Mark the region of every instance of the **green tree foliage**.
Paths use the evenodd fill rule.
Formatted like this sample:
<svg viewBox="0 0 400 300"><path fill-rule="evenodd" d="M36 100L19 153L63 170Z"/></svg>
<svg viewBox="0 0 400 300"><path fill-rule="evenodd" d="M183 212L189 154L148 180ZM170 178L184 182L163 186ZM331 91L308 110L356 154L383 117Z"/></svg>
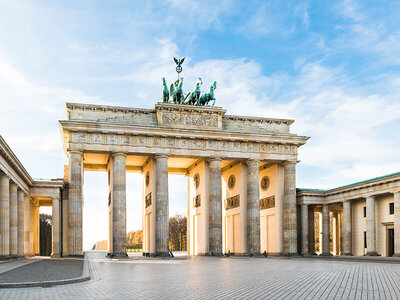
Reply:
<svg viewBox="0 0 400 300"><path fill-rule="evenodd" d="M50 256L52 251L52 216L47 214L40 214L40 255L43 256Z"/></svg>
<svg viewBox="0 0 400 300"><path fill-rule="evenodd" d="M184 251L187 249L186 246L186 242L187 222L187 218L181 215L176 214L176 216L169 219L169 245L172 251Z"/></svg>

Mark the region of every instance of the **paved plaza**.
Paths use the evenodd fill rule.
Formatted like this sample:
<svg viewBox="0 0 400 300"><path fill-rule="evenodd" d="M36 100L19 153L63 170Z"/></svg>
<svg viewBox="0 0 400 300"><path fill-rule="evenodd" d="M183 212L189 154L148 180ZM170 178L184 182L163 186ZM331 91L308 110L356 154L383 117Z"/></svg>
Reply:
<svg viewBox="0 0 400 300"><path fill-rule="evenodd" d="M231 257L227 258L207 257L145 258L136 256L123 260L111 260L104 258L104 252L92 251L88 253L90 270L92 279L88 282L44 288L30 288L0 289L0 299L128 299L244 299L400 299L400 265L392 263L381 263L295 258L263 258Z"/></svg>

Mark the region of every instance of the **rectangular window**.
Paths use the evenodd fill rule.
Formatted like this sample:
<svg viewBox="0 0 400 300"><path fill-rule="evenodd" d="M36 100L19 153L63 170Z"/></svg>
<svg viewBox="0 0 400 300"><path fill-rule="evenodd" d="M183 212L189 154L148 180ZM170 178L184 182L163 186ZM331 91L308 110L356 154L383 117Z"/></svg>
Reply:
<svg viewBox="0 0 400 300"><path fill-rule="evenodd" d="M363 210L363 215L365 219L366 217L366 208L364 205Z"/></svg>
<svg viewBox="0 0 400 300"><path fill-rule="evenodd" d="M394 214L394 203L392 202L393 203L389 203L389 214Z"/></svg>
<svg viewBox="0 0 400 300"><path fill-rule="evenodd" d="M364 231L364 248L367 248L367 240L366 231Z"/></svg>

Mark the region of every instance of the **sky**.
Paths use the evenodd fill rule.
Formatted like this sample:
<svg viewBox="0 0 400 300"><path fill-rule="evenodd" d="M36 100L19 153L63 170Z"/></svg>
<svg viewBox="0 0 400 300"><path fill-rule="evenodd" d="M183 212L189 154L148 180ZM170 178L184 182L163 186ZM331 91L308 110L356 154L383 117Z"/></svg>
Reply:
<svg viewBox="0 0 400 300"><path fill-rule="evenodd" d="M394 1L198 1L186 0L142 1L49 1L0 0L0 132L32 177L60 178L67 160L62 144L58 121L66 118L65 102L74 102L152 108L161 98L163 76L170 82L176 79L175 66L172 57L186 57L183 67L184 90L192 89L197 77L202 77L205 89L216 80L216 105L224 107L231 114L295 119L291 132L312 137L299 151L300 162L297 167L297 187L330 188L400 171L400 1ZM105 173L85 172L84 242L87 249L95 240L107 239L107 179ZM127 174L128 230L141 229L141 174ZM170 176L170 215L186 212L186 182L184 176Z"/></svg>

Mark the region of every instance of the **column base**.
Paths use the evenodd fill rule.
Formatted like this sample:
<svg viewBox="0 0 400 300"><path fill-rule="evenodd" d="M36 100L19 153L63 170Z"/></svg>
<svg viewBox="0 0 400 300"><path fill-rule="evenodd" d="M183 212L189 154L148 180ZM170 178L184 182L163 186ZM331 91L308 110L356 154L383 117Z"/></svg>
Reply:
<svg viewBox="0 0 400 300"><path fill-rule="evenodd" d="M366 256L382 256L375 251L371 251L373 252L368 252L367 251Z"/></svg>
<svg viewBox="0 0 400 300"><path fill-rule="evenodd" d="M61 258L61 255L59 254L51 254L51 256L49 257L54 258Z"/></svg>
<svg viewBox="0 0 400 300"><path fill-rule="evenodd" d="M106 257L110 258L114 258L118 259L123 258L129 258L127 253L107 253Z"/></svg>
<svg viewBox="0 0 400 300"><path fill-rule="evenodd" d="M312 255L309 253L304 253L300 254L304 257L308 257Z"/></svg>
<svg viewBox="0 0 400 300"><path fill-rule="evenodd" d="M353 256L353 254L351 253L344 253L340 256Z"/></svg>
<svg viewBox="0 0 400 300"><path fill-rule="evenodd" d="M82 258L85 256L82 254L70 254L64 257L73 258Z"/></svg>
<svg viewBox="0 0 400 300"><path fill-rule="evenodd" d="M329 252L330 253L321 253L320 256L333 256L333 254Z"/></svg>
<svg viewBox="0 0 400 300"><path fill-rule="evenodd" d="M391 256L394 257L400 257L400 253L395 253Z"/></svg>
<svg viewBox="0 0 400 300"><path fill-rule="evenodd" d="M0 260L9 260L11 257L8 255L0 255Z"/></svg>
<svg viewBox="0 0 400 300"><path fill-rule="evenodd" d="M282 256L293 257L300 257L300 253L299 255L296 251L296 253L283 253Z"/></svg>

